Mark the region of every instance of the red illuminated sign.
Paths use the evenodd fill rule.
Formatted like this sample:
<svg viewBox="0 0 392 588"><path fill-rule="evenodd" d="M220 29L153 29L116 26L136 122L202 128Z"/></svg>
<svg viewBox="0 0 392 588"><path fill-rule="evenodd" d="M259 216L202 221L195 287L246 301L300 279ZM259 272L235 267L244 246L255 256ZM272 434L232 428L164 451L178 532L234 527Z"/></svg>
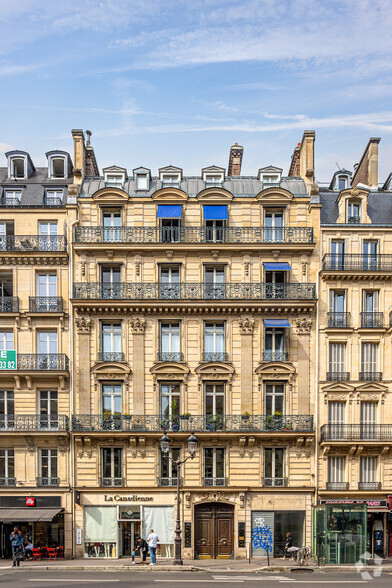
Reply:
<svg viewBox="0 0 392 588"><path fill-rule="evenodd" d="M35 506L35 498L33 497L26 497L26 506L32 507L30 506Z"/></svg>

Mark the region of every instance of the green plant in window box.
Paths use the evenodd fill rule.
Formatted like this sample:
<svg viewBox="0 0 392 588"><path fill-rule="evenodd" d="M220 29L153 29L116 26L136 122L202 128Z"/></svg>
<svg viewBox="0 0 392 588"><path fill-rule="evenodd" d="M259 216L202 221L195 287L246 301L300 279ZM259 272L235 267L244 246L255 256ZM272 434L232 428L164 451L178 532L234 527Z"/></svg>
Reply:
<svg viewBox="0 0 392 588"><path fill-rule="evenodd" d="M244 411L246 412L243 412L241 416L242 416L242 420L247 421L250 419L250 413L248 411Z"/></svg>
<svg viewBox="0 0 392 588"><path fill-rule="evenodd" d="M191 413L189 412L187 412L180 416L180 418L184 420L189 420L189 419L191 415Z"/></svg>

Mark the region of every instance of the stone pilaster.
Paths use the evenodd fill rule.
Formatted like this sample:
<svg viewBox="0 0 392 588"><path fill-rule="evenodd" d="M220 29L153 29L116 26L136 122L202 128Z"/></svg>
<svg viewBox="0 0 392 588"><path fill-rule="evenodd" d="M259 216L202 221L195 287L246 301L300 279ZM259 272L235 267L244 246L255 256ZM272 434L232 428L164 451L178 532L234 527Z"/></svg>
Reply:
<svg viewBox="0 0 392 588"><path fill-rule="evenodd" d="M303 318L299 318L294 321L295 328L298 338L298 414L303 415L310 415L310 338L312 323L312 319L305 317Z"/></svg>
<svg viewBox="0 0 392 588"><path fill-rule="evenodd" d="M144 399L145 377L144 373L145 353L145 333L146 321L144 317L131 317L129 322L133 336L133 414L140 415L144 415Z"/></svg>
<svg viewBox="0 0 392 588"><path fill-rule="evenodd" d="M255 326L255 320L251 317L241 317L239 322L241 337L241 413L247 412L252 413L253 399L252 387L253 377L253 334Z"/></svg>
<svg viewBox="0 0 392 588"><path fill-rule="evenodd" d="M74 359L77 387L75 396L76 406L72 409L79 414L90 414L90 392L91 388L90 377L90 334L92 326L92 322L90 318L85 317L75 318L76 329L78 337L77 358Z"/></svg>

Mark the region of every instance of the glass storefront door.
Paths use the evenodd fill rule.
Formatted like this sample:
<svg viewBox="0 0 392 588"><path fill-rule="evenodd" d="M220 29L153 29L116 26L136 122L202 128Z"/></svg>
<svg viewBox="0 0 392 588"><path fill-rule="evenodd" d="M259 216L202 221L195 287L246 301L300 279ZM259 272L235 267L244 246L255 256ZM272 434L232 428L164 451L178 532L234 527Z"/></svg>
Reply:
<svg viewBox="0 0 392 588"><path fill-rule="evenodd" d="M140 521L123 521L119 524L121 525L120 532L120 557L131 557L132 551L136 545L136 539L140 534ZM136 555L140 555L138 551Z"/></svg>
<svg viewBox="0 0 392 588"><path fill-rule="evenodd" d="M323 505L314 508L313 519L313 550L325 564L339 564L356 563L366 551L367 529L367 509L366 505L342 505Z"/></svg>

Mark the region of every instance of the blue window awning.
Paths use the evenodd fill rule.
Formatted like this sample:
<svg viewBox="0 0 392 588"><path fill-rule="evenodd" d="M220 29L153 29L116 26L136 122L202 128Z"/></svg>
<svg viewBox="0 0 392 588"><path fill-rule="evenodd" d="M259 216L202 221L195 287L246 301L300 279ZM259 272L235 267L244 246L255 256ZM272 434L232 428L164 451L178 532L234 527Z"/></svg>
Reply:
<svg viewBox="0 0 392 588"><path fill-rule="evenodd" d="M265 327L281 328L290 327L290 322L286 319L264 319L264 323Z"/></svg>
<svg viewBox="0 0 392 588"><path fill-rule="evenodd" d="M227 205L203 205L203 214L204 220L228 220L228 212Z"/></svg>
<svg viewBox="0 0 392 588"><path fill-rule="evenodd" d="M265 270L270 271L289 271L291 270L291 266L287 263L281 263L275 262L273 263L263 263Z"/></svg>
<svg viewBox="0 0 392 588"><path fill-rule="evenodd" d="M182 212L182 205L158 205L157 219L158 218L181 218Z"/></svg>

